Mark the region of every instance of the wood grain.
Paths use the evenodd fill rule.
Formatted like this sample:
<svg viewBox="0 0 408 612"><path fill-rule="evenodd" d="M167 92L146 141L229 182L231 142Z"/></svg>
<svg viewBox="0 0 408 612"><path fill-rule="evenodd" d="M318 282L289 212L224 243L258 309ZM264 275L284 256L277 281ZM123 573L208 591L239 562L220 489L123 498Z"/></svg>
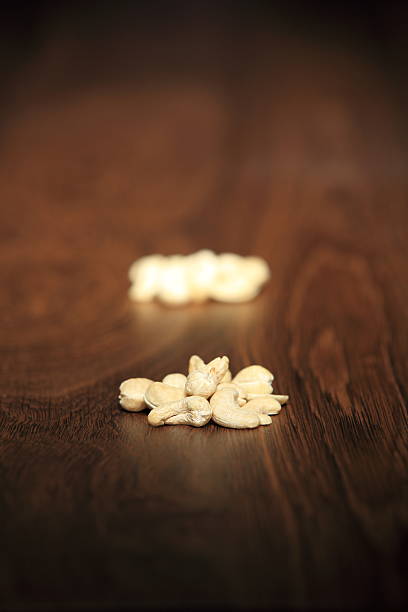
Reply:
<svg viewBox="0 0 408 612"><path fill-rule="evenodd" d="M312 35L278 13L267 19L221 10L214 15L209 8L188 12L187 26L174 18L159 20L149 12L139 24L122 16L106 27L106 15L93 26L88 14L82 23L55 15L33 41L30 55L15 56L15 70L8 73L1 115L0 177L1 195L0 252L1 267L0 454L0 599L4 610L153 608L298 609L401 609L406 602L404 553L407 543L406 381L408 377L407 188L407 130L404 89L395 56L380 56L368 38L347 39L346 33ZM289 393L291 401L269 428L230 432L214 425L196 431L184 426L150 429L144 416L119 411L116 391L121 380L134 375L161 379L169 371L184 371L191 353L209 357L230 354L233 370L257 361L276 372L276 392ZM264 256L272 267L272 281L255 302L233 306L213 303L187 308L167 309L157 304L134 305L127 300L127 268L134 259L148 252L187 253L203 247Z"/></svg>

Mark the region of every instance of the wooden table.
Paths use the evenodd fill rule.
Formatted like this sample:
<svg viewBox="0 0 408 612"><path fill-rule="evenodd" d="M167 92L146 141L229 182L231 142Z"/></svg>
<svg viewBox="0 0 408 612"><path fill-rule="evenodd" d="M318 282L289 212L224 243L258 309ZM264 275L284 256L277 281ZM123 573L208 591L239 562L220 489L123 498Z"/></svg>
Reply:
<svg viewBox="0 0 408 612"><path fill-rule="evenodd" d="M0 457L1 600L4 610L206 608L245 609L392 609L404 606L403 554L406 547L406 402L408 373L407 192L407 121L403 71L391 48L382 55L370 37L347 36L350 30L312 29L273 12L215 11L196 4L182 21L177 11L158 23L152 10L137 20L129 7L116 18L51 14L6 74L1 117L0 181L1 189L0 257L1 263ZM145 413L131 415L118 409L118 384L127 377L141 376L159 380L170 371L185 371L192 352L205 358L229 354L233 370L258 362L275 372L277 392L290 394L290 402L270 426L243 432L214 426L149 428ZM273 271L269 285L254 302L238 305L213 303L169 310L156 303L137 305L127 300L127 266L147 252L188 253L204 247L266 257Z"/></svg>

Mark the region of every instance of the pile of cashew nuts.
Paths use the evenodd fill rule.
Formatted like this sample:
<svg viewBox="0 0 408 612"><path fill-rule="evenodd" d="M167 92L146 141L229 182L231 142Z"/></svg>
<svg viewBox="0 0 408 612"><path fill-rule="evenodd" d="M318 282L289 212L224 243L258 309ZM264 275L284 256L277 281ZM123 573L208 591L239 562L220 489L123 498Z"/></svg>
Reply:
<svg viewBox="0 0 408 612"><path fill-rule="evenodd" d="M253 365L243 368L233 378L229 366L229 359L225 356L216 358L206 364L199 356L193 355L189 361L188 375L173 373L165 376L161 382L155 382L146 378L132 378L124 381L120 386L119 402L122 408L131 412L139 412L149 407L148 423L155 427L166 425L188 425L196 427L205 426L211 419L220 426L239 429L255 428L261 425L269 425L272 421L271 416L279 413L282 405L288 401L288 395L273 395L272 382L274 378L273 374L263 366Z"/></svg>
<svg viewBox="0 0 408 612"><path fill-rule="evenodd" d="M211 250L205 249L187 256L179 255L166 256L155 254L142 257L134 262L129 269L129 277L131 284L129 291L129 297L134 301L144 302L156 299L168 305L181 305L193 302L202 302L209 299L224 302L238 303L250 300L257 296L265 282L269 279L270 273L269 267L266 261L259 257L252 256L246 257L231 253L222 253L218 255Z"/></svg>

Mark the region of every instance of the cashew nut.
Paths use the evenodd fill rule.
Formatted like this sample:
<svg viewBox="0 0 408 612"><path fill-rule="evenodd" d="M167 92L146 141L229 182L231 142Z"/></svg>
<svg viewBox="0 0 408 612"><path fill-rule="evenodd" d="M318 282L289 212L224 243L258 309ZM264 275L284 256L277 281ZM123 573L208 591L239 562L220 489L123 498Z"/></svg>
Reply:
<svg viewBox="0 0 408 612"><path fill-rule="evenodd" d="M255 411L246 409L246 407L241 408L238 403L239 392L235 389L231 388L224 388L214 393L210 400L210 404L213 412L212 417L213 421L219 425L229 428L243 429L248 428L256 428L261 424L259 416Z"/></svg>
<svg viewBox="0 0 408 612"><path fill-rule="evenodd" d="M122 382L119 388L120 393L119 396L120 405L126 410L134 412L139 412L145 408L144 394L153 381L146 378L131 378Z"/></svg>
<svg viewBox="0 0 408 612"><path fill-rule="evenodd" d="M240 406L244 406L246 403L246 395L244 391L241 387L234 383L230 382L221 382L217 387L217 391L227 388L234 389L238 392L238 396L237 401Z"/></svg>
<svg viewBox="0 0 408 612"><path fill-rule="evenodd" d="M162 404L179 400L184 398L185 394L184 390L161 382L153 382L147 389L144 396L145 403L152 409Z"/></svg>
<svg viewBox="0 0 408 612"><path fill-rule="evenodd" d="M171 373L164 377L162 380L163 383L172 386L177 387L184 390L186 382L187 377L184 374L180 373Z"/></svg>
<svg viewBox="0 0 408 612"><path fill-rule="evenodd" d="M218 384L228 372L229 360L226 356L215 358L207 364L197 355L193 355L190 359L189 364L189 372L186 383L185 390L187 395L199 395L204 397L208 397L214 393Z"/></svg>
<svg viewBox="0 0 408 612"><path fill-rule="evenodd" d="M177 305L184 304L190 301L190 291L183 256L177 255L166 258L168 259L163 267L160 278L161 282L157 296L165 303Z"/></svg>
<svg viewBox="0 0 408 612"><path fill-rule="evenodd" d="M163 256L155 254L153 255L145 256L135 261L131 266L129 270L129 280L133 283L129 291L130 298L139 301L148 301L153 299L157 293L161 280L161 274L165 260Z"/></svg>
<svg viewBox="0 0 408 612"><path fill-rule="evenodd" d="M270 383L274 380L274 376L269 370L262 366L258 365L252 365L242 369L237 373L233 379L233 382L239 383L244 382L260 381L264 381Z"/></svg>
<svg viewBox="0 0 408 612"><path fill-rule="evenodd" d="M262 276L259 271L259 265L250 258L251 262L247 263L248 258L242 257L238 255L230 253L221 253L218 258L218 270L216 278L210 289L210 295L213 299L224 302L241 302L253 299L260 291L264 280L258 281Z"/></svg>
<svg viewBox="0 0 408 612"><path fill-rule="evenodd" d="M270 424L271 420L269 415L274 415L278 414L281 410L281 406L279 402L270 395L264 395L250 400L246 403L245 408L249 410L254 410L259 416L263 415L262 418L265 422L260 424Z"/></svg>
<svg viewBox="0 0 408 612"><path fill-rule="evenodd" d="M190 374L193 370L198 370L204 372L206 368L206 365L204 361L197 355L192 355L189 360L189 366L188 370Z"/></svg>
<svg viewBox="0 0 408 612"><path fill-rule="evenodd" d="M262 285L270 278L270 270L268 265L265 260L259 257L251 256L244 258L243 264L245 276L251 279L251 282Z"/></svg>
<svg viewBox="0 0 408 612"><path fill-rule="evenodd" d="M215 392L218 382L214 367L209 372L197 370L192 371L187 377L185 388L186 395L194 396L197 395L206 398L210 397Z"/></svg>
<svg viewBox="0 0 408 612"><path fill-rule="evenodd" d="M288 402L289 398L289 396L287 395L281 395L271 394L271 397L275 399L282 405Z"/></svg>
<svg viewBox="0 0 408 612"><path fill-rule="evenodd" d="M262 395L271 394L273 390L272 386L270 383L263 381L237 381L234 378L233 382L236 384L245 392L247 399L252 399L257 396Z"/></svg>
<svg viewBox="0 0 408 612"><path fill-rule="evenodd" d="M191 355L189 362L189 374L196 370L203 372L207 372L214 367L215 373L220 382L224 380L224 378L228 378L231 374L229 370L229 358L226 356L216 358L212 360L207 364L197 355Z"/></svg>
<svg viewBox="0 0 408 612"><path fill-rule="evenodd" d="M190 290L192 300L199 302L208 298L209 287L213 284L217 270L217 257L213 251L205 249L192 254L186 257L187 274Z"/></svg>
<svg viewBox="0 0 408 612"><path fill-rule="evenodd" d="M210 404L204 397L192 396L180 400L166 403L155 408L149 413L148 418L149 424L155 427L165 425L190 425L196 427L200 427L206 425L212 417L212 410Z"/></svg>
<svg viewBox="0 0 408 612"><path fill-rule="evenodd" d="M228 372L229 363L229 359L226 355L222 357L218 357L214 359L207 364L207 370L214 369L219 383L221 382Z"/></svg>

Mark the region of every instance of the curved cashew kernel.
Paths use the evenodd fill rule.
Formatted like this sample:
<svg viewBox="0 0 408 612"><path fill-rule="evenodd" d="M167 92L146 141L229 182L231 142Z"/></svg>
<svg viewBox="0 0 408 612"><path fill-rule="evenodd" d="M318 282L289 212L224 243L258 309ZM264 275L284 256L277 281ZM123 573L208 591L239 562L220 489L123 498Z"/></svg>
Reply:
<svg viewBox="0 0 408 612"><path fill-rule="evenodd" d="M162 404L183 399L185 396L184 390L161 382L153 382L147 389L144 396L145 403L152 409Z"/></svg>
<svg viewBox="0 0 408 612"><path fill-rule="evenodd" d="M211 418L212 410L208 401L202 397L192 396L180 400L166 403L159 406L151 411L148 416L148 421L151 426L174 425L178 425L182 424L189 425L196 427L200 427L206 425Z"/></svg>
<svg viewBox="0 0 408 612"><path fill-rule="evenodd" d="M234 389L238 392L238 396L237 400L238 404L242 407L246 404L246 395L242 388L237 385L237 384L229 382L221 382L217 387L217 391L219 391L226 388L233 389Z"/></svg>
<svg viewBox="0 0 408 612"><path fill-rule="evenodd" d="M259 257L253 256L244 258L244 272L246 277L251 279L252 282L263 285L270 277L270 270L268 265L266 261Z"/></svg>
<svg viewBox="0 0 408 612"><path fill-rule="evenodd" d="M143 410L145 407L144 394L153 381L145 378L131 378L122 382L119 388L120 393L119 395L119 399L121 407L128 411L137 412Z"/></svg>
<svg viewBox="0 0 408 612"><path fill-rule="evenodd" d="M210 250L204 249L190 255L185 258L188 280L190 288L191 296L194 301L203 301L208 298L209 289L213 282L216 274L218 258L216 254Z"/></svg>
<svg viewBox="0 0 408 612"><path fill-rule="evenodd" d="M238 398L239 394L237 390L229 388L225 388L215 392L210 400L210 404L213 411L212 419L216 423L224 427L241 429L250 428L256 428L261 424L259 416L255 411L245 409L245 407L241 408L238 403Z"/></svg>
<svg viewBox="0 0 408 612"><path fill-rule="evenodd" d="M209 397L215 392L217 385L227 373L229 365L229 359L225 356L216 358L212 360L207 364L197 355L192 355L189 361L189 373L187 378L185 390L187 395L199 395L205 397Z"/></svg>
<svg viewBox="0 0 408 612"><path fill-rule="evenodd" d="M275 399L282 405L288 402L289 398L289 396L287 395L282 395L272 394L271 397Z"/></svg>
<svg viewBox="0 0 408 612"><path fill-rule="evenodd" d="M214 369L218 382L220 382L225 378L223 377L228 377L229 367L229 359L227 356L219 357L215 358L206 364L203 359L196 355L191 355L189 362L189 374L197 370L203 373L208 373L212 369Z"/></svg>
<svg viewBox="0 0 408 612"><path fill-rule="evenodd" d="M249 301L257 296L261 290L261 286L249 281L244 277L237 276L233 275L227 280L220 280L216 282L210 287L209 294L212 299L222 302L233 303Z"/></svg>
<svg viewBox="0 0 408 612"><path fill-rule="evenodd" d="M259 396L256 398L252 399L247 402L245 407L249 410L253 410L259 414L270 415L274 415L278 414L281 410L281 406L279 402L270 395L263 396Z"/></svg>
<svg viewBox="0 0 408 612"><path fill-rule="evenodd" d="M179 388L184 390L186 382L187 377L184 374L180 373L172 373L167 375L162 379L162 383Z"/></svg>
<svg viewBox="0 0 408 612"><path fill-rule="evenodd" d="M161 282L161 275L165 260L162 255L155 254L142 257L134 262L129 269L128 275L130 280L133 284L129 290L129 298L140 301L148 301L154 298L157 292Z"/></svg>
<svg viewBox="0 0 408 612"><path fill-rule="evenodd" d="M245 382L260 381L271 382L274 380L274 376L269 370L262 366L258 365L252 365L242 369L237 373L233 379L233 382L238 382L236 383Z"/></svg>
<svg viewBox="0 0 408 612"><path fill-rule="evenodd" d="M272 386L270 383L263 381L236 381L235 378L232 382L236 384L245 392L246 396L250 399L254 396L271 394L273 390Z"/></svg>
<svg viewBox="0 0 408 612"><path fill-rule="evenodd" d="M166 303L170 304L179 305L184 304L190 301L190 289L186 272L186 267L184 264L184 257L180 255L176 255L167 257L167 260L162 269L160 280L160 286L158 290L158 295L159 299Z"/></svg>
<svg viewBox="0 0 408 612"><path fill-rule="evenodd" d="M207 370L214 369L218 382L220 382L228 372L229 364L229 359L226 355L222 357L218 357L214 359L207 364Z"/></svg>
<svg viewBox="0 0 408 612"><path fill-rule="evenodd" d="M188 374L195 370L200 370L198 371L205 372L206 370L206 365L204 361L197 355L192 355L189 360Z"/></svg>
<svg viewBox="0 0 408 612"><path fill-rule="evenodd" d="M195 396L201 396L205 398L210 397L215 392L218 382L218 380L214 368L207 372L202 372L199 370L193 370L187 377L185 388L186 395Z"/></svg>

